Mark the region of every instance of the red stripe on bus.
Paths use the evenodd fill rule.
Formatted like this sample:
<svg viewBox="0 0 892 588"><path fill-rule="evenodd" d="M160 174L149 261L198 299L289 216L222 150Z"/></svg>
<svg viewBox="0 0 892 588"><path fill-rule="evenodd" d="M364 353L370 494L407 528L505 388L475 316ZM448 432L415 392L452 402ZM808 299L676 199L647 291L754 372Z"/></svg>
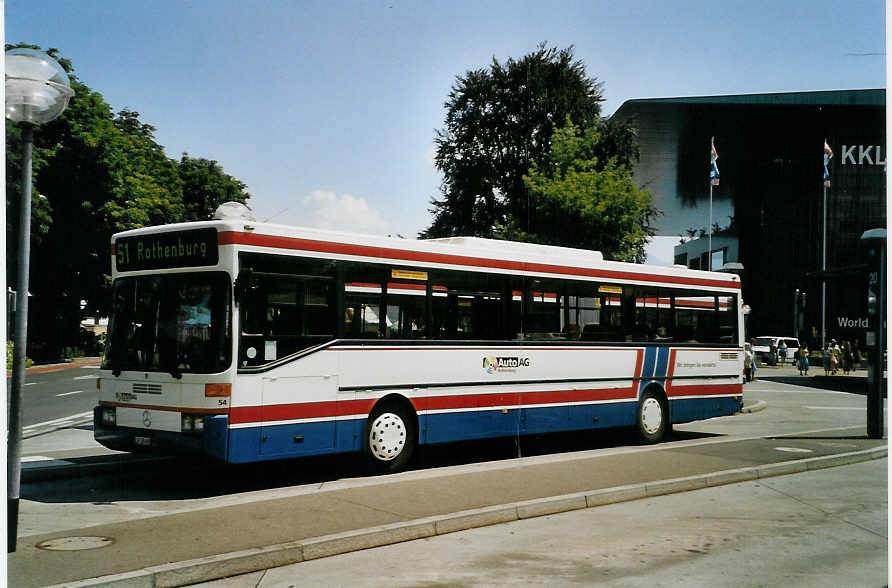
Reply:
<svg viewBox="0 0 892 588"><path fill-rule="evenodd" d="M669 398L688 396L721 395L738 395L743 393L743 384L730 384L714 385L671 386L671 392L667 391Z"/></svg>
<svg viewBox="0 0 892 588"><path fill-rule="evenodd" d="M232 407L230 415L230 423L235 424L316 418L335 417L356 414L368 414L376 400L371 399L367 400L341 401L329 401L309 403L287 404L278 404L262 406Z"/></svg>
<svg viewBox="0 0 892 588"><path fill-rule="evenodd" d="M667 376L665 383L665 391L667 396L671 396L672 384L672 379L674 374L674 370L676 363L676 349L670 349L669 358L669 364L666 376Z"/></svg>
<svg viewBox="0 0 892 588"><path fill-rule="evenodd" d="M450 395L412 398L412 403L417 412L424 411L458 409L468 409L494 407L517 407L526 405L547 404L558 404L574 402L592 402L612 400L635 400L634 392L628 387L621 388L586 389L578 390L561 390L530 392L512 392L472 395Z"/></svg>
<svg viewBox="0 0 892 588"><path fill-rule="evenodd" d="M314 252L388 259L407 262L420 262L482 267L497 269L583 276L587 277L621 279L689 285L720 287L740 289L740 282L672 276L571 267L566 267L547 264L498 260L451 254L433 253L323 241L307 239L230 231L223 231L218 234L218 243L223 246L236 244L284 249L301 250Z"/></svg>
<svg viewBox="0 0 892 588"><path fill-rule="evenodd" d="M594 402L616 400L625 400L634 401L636 397L634 387L615 388L484 394L462 395L450 395L410 398L416 412L441 410L472 409L503 406L508 407L517 407L536 404L561 404L573 402ZM230 424L258 423L313 418L331 418L350 415L364 415L370 412L377 399L342 401L238 407L231 408Z"/></svg>

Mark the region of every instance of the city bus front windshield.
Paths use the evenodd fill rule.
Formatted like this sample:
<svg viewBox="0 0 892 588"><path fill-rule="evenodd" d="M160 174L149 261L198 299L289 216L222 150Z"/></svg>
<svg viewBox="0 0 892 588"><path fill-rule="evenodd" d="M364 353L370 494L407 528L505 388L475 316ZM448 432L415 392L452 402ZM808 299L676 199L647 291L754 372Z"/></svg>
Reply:
<svg viewBox="0 0 892 588"><path fill-rule="evenodd" d="M231 314L231 280L225 272L201 272L195 273L155 275L117 278L113 287L113 304L103 368L112 370L116 375L125 370L167 372L178 378L184 373L215 373L224 371L230 366L232 341Z"/></svg>

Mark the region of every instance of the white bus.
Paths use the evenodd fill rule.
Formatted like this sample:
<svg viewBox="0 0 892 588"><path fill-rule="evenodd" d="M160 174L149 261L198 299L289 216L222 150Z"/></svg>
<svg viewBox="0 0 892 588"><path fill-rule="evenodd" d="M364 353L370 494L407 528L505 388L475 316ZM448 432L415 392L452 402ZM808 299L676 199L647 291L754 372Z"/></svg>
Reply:
<svg viewBox="0 0 892 588"><path fill-rule="evenodd" d="M416 445L606 427L635 427L646 442L660 441L673 424L737 413L742 408L743 330L739 279L736 275L606 261L599 252L476 238L405 240L258 223L237 207L223 205L213 220L137 229L112 236L113 304L95 414L95 439L113 449L179 453L196 451L230 463L360 451L379 472L404 469Z"/></svg>

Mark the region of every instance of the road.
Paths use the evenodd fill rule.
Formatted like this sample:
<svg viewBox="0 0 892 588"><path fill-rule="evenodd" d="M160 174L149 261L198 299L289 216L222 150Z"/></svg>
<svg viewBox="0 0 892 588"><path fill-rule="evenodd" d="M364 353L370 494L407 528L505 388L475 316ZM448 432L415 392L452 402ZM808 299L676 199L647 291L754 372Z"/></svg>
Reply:
<svg viewBox="0 0 892 588"><path fill-rule="evenodd" d="M83 366L42 373L26 374L23 396L23 436L28 437L58 428L64 424L78 424L92 421L92 410L97 402L97 393L95 384L98 373L98 366ZM9 377L6 384L10 385Z"/></svg>

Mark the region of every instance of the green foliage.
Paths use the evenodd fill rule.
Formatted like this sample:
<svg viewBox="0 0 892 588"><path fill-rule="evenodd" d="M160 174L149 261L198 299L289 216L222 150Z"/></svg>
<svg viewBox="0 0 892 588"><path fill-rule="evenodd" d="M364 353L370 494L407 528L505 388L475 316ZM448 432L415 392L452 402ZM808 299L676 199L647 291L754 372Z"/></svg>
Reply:
<svg viewBox="0 0 892 588"><path fill-rule="evenodd" d="M11 371L13 369L14 353L14 343L11 341L7 341L6 349L7 351L7 357L6 361L7 365L7 371ZM33 360L26 357L25 362L26 368L33 366Z"/></svg>
<svg viewBox="0 0 892 588"><path fill-rule="evenodd" d="M184 156L178 161L167 157L154 136L155 127L141 121L138 112L125 108L116 113L101 95L74 76L72 64L52 49L46 51L67 70L75 93L62 117L34 129L32 205L31 289L36 307L53 310L32 315L32 339L39 345L49 345L50 353L61 354L63 347L76 345L82 312L104 314L110 283L110 236L116 232L150 225L208 218L223 199L244 202L250 197L243 183L226 174L216 162ZM20 128L7 121L6 171L7 175L7 275L15 276L22 169L22 137ZM81 309L80 300L86 301L86 307ZM32 45L18 45L39 49Z"/></svg>
<svg viewBox="0 0 892 588"><path fill-rule="evenodd" d="M582 129L573 124L568 115L565 126L554 131L549 158L541 165L534 163L524 181L532 199L533 217L525 231L518 230L518 221L511 219L499 227L499 235L505 238L555 245L600 250L608 259L642 262L647 258L644 249L648 238L655 234L650 224L658 212L649 193L635 186L630 169L613 157L602 163L598 156L601 131L595 126Z"/></svg>
<svg viewBox="0 0 892 588"><path fill-rule="evenodd" d="M245 190L245 184L237 179L225 173L216 161L199 158L190 158L185 152L176 168L182 185L182 193L184 209L184 220L207 220L212 212L221 204L230 201L244 202L249 196Z"/></svg>
<svg viewBox="0 0 892 588"><path fill-rule="evenodd" d="M628 169L638 156L633 129L628 124L601 119L602 86L596 79L588 77L583 63L574 58L572 47L560 50L540 44L535 51L517 60L510 58L503 64L494 59L489 68L470 71L458 78L449 95L445 127L437 132L436 166L443 174L442 199L432 199L433 220L430 227L421 233L422 238L461 235L531 239L548 236L536 228L541 207L533 201L524 178L533 165L544 171L567 155L551 151L556 124L569 120L598 134L600 140L587 143L588 158L613 162L617 169ZM573 246L584 246L584 240ZM564 149L574 149L569 143Z"/></svg>
<svg viewBox="0 0 892 588"><path fill-rule="evenodd" d="M496 225L505 223L509 214L525 226L528 213L523 177L533 161L542 161L549 151L554 121L562 121L567 115L587 127L599 118L602 99L600 83L586 76L583 64L574 58L572 47L560 51L541 44L535 51L517 60L510 58L503 64L494 59L489 68L470 71L458 78L449 95L445 127L437 132L436 167L445 175L441 188L444 198L432 200L434 218L430 227L421 234L425 237L460 235L492 236Z"/></svg>

